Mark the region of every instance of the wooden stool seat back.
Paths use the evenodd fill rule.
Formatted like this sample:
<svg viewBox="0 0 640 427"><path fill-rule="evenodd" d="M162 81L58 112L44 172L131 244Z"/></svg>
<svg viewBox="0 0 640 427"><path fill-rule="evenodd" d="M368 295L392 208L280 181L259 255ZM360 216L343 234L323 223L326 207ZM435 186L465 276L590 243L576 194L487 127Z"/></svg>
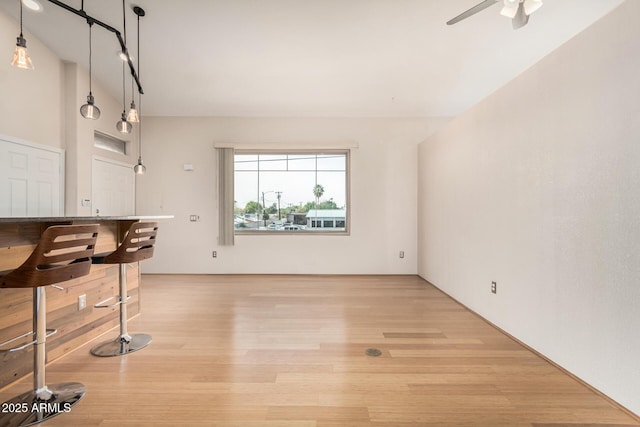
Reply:
<svg viewBox="0 0 640 427"><path fill-rule="evenodd" d="M114 340L101 343L91 349L91 354L102 357L122 356L140 350L151 343L152 337L147 334L129 334L127 328L127 303L128 299L127 274L128 264L148 259L153 256L158 226L158 222L133 222L123 237L117 249L111 253L94 255L92 260L94 264L119 264L119 273L118 277L119 287L119 293L93 306L97 308L111 308L115 306L119 306L120 322L120 335ZM112 304L106 304L113 299L117 301Z"/></svg>
<svg viewBox="0 0 640 427"><path fill-rule="evenodd" d="M105 256L103 262L106 264L122 264L135 262L151 258L154 252L154 248L158 227L157 222L136 222L132 224L119 247L113 252Z"/></svg>
<svg viewBox="0 0 640 427"><path fill-rule="evenodd" d="M50 226L43 232L35 249L26 261L20 266L2 277L0 287L5 288L34 288L59 283L89 274L91 266L91 258L93 254L97 238L99 226L97 223L87 225L72 225Z"/></svg>

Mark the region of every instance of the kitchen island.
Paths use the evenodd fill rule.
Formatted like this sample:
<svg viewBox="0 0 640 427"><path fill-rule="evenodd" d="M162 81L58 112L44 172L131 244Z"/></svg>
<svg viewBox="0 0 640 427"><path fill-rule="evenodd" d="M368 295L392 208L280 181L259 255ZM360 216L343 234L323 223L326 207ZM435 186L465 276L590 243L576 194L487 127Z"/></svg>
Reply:
<svg viewBox="0 0 640 427"><path fill-rule="evenodd" d="M92 306L118 293L118 265L93 265L90 274L64 283L61 289L47 286L47 327L57 329L57 333L47 339L47 362L56 359L119 325L119 311L117 306L109 309L97 309ZM85 224L100 224L95 253L111 252L116 249L123 236L133 222L171 219L172 216L86 216L82 217L0 217L0 271L15 269L25 261L34 249L43 231L48 227L54 225ZM0 343L32 330L32 289L0 289ZM10 353L0 352L0 389L32 372L32 348ZM138 263L127 265L127 281L129 296L128 313L131 318L140 313L140 275Z"/></svg>

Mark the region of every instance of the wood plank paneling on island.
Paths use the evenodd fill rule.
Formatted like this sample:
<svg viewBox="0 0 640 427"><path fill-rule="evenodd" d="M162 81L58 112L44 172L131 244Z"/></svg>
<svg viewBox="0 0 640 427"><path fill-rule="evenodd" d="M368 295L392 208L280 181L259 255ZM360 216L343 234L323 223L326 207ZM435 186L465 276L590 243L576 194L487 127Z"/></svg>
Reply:
<svg viewBox="0 0 640 427"><path fill-rule="evenodd" d="M47 361L51 362L115 327L119 325L119 308L97 309L94 305L114 295L118 295L118 265L93 265L89 275L61 283L62 291L52 287L46 287L47 303L47 327L57 329L57 333L47 338ZM52 224L34 223L0 223L0 270L9 270L18 267L32 252L39 238L40 232ZM0 343L32 330L33 290L29 289L0 289ZM0 352L0 389L23 377L31 374L33 367L33 348L10 353ZM109 252L116 249L120 228L117 221L103 221L100 227L95 253ZM137 315L140 311L138 287L139 279L139 269L137 263L128 265L127 280L130 298L128 308L129 317ZM78 301L80 295L86 295L86 308L79 310ZM33 338L27 338L21 342L25 342Z"/></svg>

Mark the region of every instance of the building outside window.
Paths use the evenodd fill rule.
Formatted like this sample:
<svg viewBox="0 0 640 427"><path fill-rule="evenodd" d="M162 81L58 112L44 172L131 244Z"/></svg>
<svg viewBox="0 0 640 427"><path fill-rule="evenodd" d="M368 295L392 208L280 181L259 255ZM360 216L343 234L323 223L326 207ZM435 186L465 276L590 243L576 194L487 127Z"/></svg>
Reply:
<svg viewBox="0 0 640 427"><path fill-rule="evenodd" d="M339 229L345 227L345 223L346 211L343 209L312 209L307 214L307 222L311 228L322 228Z"/></svg>

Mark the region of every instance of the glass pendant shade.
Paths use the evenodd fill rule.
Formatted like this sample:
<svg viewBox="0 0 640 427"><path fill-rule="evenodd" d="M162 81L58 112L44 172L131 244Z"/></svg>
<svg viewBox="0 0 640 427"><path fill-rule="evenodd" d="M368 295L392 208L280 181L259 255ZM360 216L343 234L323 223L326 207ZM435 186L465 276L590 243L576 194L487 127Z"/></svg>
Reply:
<svg viewBox="0 0 640 427"><path fill-rule="evenodd" d="M87 103L80 108L80 112L83 118L87 119L96 120L100 117L100 110L94 103L94 96L90 93L87 97Z"/></svg>
<svg viewBox="0 0 640 427"><path fill-rule="evenodd" d="M125 120L131 123L139 123L139 116L134 100L133 102L132 100L130 109Z"/></svg>
<svg viewBox="0 0 640 427"><path fill-rule="evenodd" d="M125 112L123 111L122 115L121 120L117 122L116 126L117 130L121 133L127 134L131 133L132 129L132 124L127 121L127 117Z"/></svg>
<svg viewBox="0 0 640 427"><path fill-rule="evenodd" d="M146 168L143 163L141 157L139 157L138 162L134 167L134 172L139 175L141 175L145 173L146 172Z"/></svg>
<svg viewBox="0 0 640 427"><path fill-rule="evenodd" d="M28 53L26 46L26 39L21 35L17 39L17 41L12 60L11 65L18 68L25 69L34 69L34 67Z"/></svg>

